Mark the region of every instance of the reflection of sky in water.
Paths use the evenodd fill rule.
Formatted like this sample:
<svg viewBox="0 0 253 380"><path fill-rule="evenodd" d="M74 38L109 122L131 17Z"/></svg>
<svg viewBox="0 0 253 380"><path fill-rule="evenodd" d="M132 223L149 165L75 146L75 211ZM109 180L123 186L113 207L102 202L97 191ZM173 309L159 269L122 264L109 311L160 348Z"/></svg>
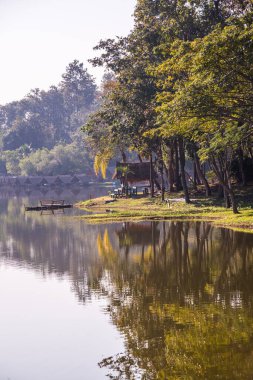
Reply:
<svg viewBox="0 0 253 380"><path fill-rule="evenodd" d="M68 278L57 278L53 276L45 278L33 272L3 264L0 267L0 299L1 303L0 320L0 378L17 380L52 379L60 380L79 379L100 379L105 378L106 371L98 368L97 363L105 356L115 354L122 349L122 343L119 335L109 320L109 316L102 312L106 302L102 299L91 300L84 305L77 302L70 289Z"/></svg>
<svg viewBox="0 0 253 380"><path fill-rule="evenodd" d="M173 222L151 222L90 225L77 218L71 218L80 212L74 209L55 215L42 215L38 212L24 213L23 204L36 204L41 196L0 199L0 353L0 379L28 380L101 379L117 365L122 369L128 368L134 379L141 378L141 373L149 373L148 380L156 378L156 370L170 362L166 355L171 349L170 343L173 336L178 336L176 341L193 342L188 352L183 344L180 348L188 361L195 349L193 332L206 343L216 330L214 354L207 355L209 362L200 363L205 379L213 379L213 374L220 374L215 354L221 355L224 371L220 378L247 378L240 367L246 359L246 354L237 354L246 348L242 345L234 350L226 343L226 350L219 352L222 335L236 348L242 338L247 344L247 348L253 352L253 347L247 339L252 335L253 273L253 235L214 228L205 223ZM89 189L85 189L73 198L66 194L62 198L72 202L89 198ZM238 360L238 375L231 373L226 358L232 356L234 361ZM105 363L107 368L99 369L98 362L111 356L115 358ZM170 357L180 362L175 345ZM106 194L108 189L99 188L95 195ZM194 363L187 361L186 368L195 368ZM205 321L205 326L198 331L201 321ZM202 345L199 349L204 352L208 348ZM116 362L112 361L123 351ZM207 371L212 368L212 375ZM223 352L228 356L222 357Z"/></svg>
<svg viewBox="0 0 253 380"><path fill-rule="evenodd" d="M76 254L71 250L80 248L80 240L75 246L75 234L73 234L73 219L69 220L66 216L74 216L82 213L77 209L65 210L65 214L45 215L38 213L24 213L23 204L36 204L42 197L35 194L32 198L1 199L0 255L1 253L0 267L0 379L23 380L40 380L51 379L58 380L99 379L106 378L107 370L99 368L97 363L107 356L116 354L123 349L122 339L110 321L108 313L104 312L106 304L105 298L92 296L87 298L85 304L76 300L73 276L84 277L84 273L76 273L74 269L72 278L71 269L66 261L66 255L71 262L71 256ZM66 193L64 198L73 202L87 198L88 191L86 189L71 199ZM97 192L103 194L106 190L101 188ZM80 234L80 221L76 221L77 225Z"/></svg>

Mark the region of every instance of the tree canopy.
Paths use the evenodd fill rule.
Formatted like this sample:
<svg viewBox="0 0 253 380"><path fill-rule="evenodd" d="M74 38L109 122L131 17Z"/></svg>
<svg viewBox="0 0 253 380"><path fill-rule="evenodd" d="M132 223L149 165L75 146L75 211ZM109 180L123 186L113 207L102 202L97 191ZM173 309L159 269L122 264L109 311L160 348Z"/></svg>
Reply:
<svg viewBox="0 0 253 380"><path fill-rule="evenodd" d="M71 150L72 144L77 138L81 126L87 119L89 113L94 109L97 96L97 88L94 79L83 66L81 62L75 60L67 66L66 71L62 76L62 80L58 86L51 86L47 91L38 89L38 88L31 90L27 96L19 101L15 101L0 107L0 125L1 147L1 157L6 163L9 174L20 174L21 172L38 174L42 171L34 169L34 162L35 157L39 157L44 152L48 156L45 152L53 150L57 146L62 146L66 153ZM75 161L83 161L82 154L87 160L87 155L83 154L80 149L73 149L77 155ZM70 169L66 167L64 171L69 173ZM72 171L76 170L76 166L73 164ZM20 162L25 158L25 164ZM33 169L28 169L29 165Z"/></svg>
<svg viewBox="0 0 253 380"><path fill-rule="evenodd" d="M206 193L210 196L210 185L207 180L202 166L204 162L214 174L223 191L227 207L232 204L234 213L238 212L232 183L236 180L232 170L234 163L240 168L240 180L245 184L244 161L252 157L252 24L253 6L251 1L229 0L194 0L188 1L138 0L134 15L134 28L127 37L100 41L95 49L102 54L91 61L94 65L104 66L113 78L113 83L102 96L102 106L91 117L83 129L88 134L91 145L96 146L95 158L106 157L107 162L118 151L135 150L141 158L149 158L157 161L161 176L167 176L169 191L184 189L186 203L190 201L188 188L189 184L186 171L186 163L191 162L196 172L196 177L192 182L205 185Z"/></svg>

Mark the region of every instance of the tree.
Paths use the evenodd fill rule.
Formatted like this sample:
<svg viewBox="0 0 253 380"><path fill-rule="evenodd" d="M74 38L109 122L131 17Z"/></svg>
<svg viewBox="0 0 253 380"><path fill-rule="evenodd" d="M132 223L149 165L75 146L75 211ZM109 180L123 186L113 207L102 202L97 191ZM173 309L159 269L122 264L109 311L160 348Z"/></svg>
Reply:
<svg viewBox="0 0 253 380"><path fill-rule="evenodd" d="M20 166L21 162L25 157L19 154L23 145L27 145L32 152L36 156L35 151L39 150L38 157L42 154L48 155L47 150L50 151L56 146L64 146L65 154L67 151L66 144L70 144L70 149L74 147L72 144L75 140L80 128L87 119L87 116L95 106L93 103L96 96L96 87L94 80L83 66L83 64L75 60L68 66L65 74L63 74L63 81L57 86L51 86L48 91L44 91L37 88L31 90L25 98L19 101L13 102L0 107L0 137L2 150L6 152L7 162L8 173L15 174L20 173ZM29 157L26 162L22 162L22 172L37 173L39 172L37 165L33 166ZM81 159L82 152L79 150L77 156ZM57 170L61 171L59 165Z"/></svg>
<svg viewBox="0 0 253 380"><path fill-rule="evenodd" d="M199 146L199 154L202 161L208 160L224 190L225 194L229 195L234 213L238 211L231 183L231 163L239 148L246 145L251 137L252 115L251 89L252 83L252 26L243 20L237 20L237 24L225 27L219 26L206 37L190 42L175 42L171 50L171 57L159 67L158 73L167 75L167 86L158 97L158 118L164 134L171 136L177 134L184 136Z"/></svg>
<svg viewBox="0 0 253 380"><path fill-rule="evenodd" d="M94 101L96 93L96 86L93 78L83 66L84 65L77 60L75 60L67 66L66 71L62 76L63 79L60 83L60 88L63 94L65 106L69 114L76 113L83 108L89 109Z"/></svg>

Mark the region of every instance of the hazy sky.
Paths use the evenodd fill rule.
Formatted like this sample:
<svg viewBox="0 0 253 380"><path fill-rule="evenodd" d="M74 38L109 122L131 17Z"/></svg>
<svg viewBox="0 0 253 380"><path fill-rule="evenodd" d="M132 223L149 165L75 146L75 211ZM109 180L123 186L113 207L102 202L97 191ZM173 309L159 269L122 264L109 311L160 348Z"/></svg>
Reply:
<svg viewBox="0 0 253 380"><path fill-rule="evenodd" d="M89 72L95 76L99 82L102 74L101 69L94 69L87 63L87 59L97 54L92 49L97 43L101 39L127 35L133 25L133 20L132 16L136 0L0 0L0 105L11 101L20 99L24 96L33 88L47 89L51 84L58 84L68 63L75 59L82 61L89 68Z"/></svg>

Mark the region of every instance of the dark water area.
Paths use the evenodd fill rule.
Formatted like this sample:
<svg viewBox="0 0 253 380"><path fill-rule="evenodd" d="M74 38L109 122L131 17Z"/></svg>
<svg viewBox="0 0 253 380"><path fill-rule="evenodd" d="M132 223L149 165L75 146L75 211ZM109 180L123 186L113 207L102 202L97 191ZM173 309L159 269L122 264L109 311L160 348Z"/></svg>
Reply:
<svg viewBox="0 0 253 380"><path fill-rule="evenodd" d="M36 204L39 199L43 199L41 194L6 194L1 193L0 201L0 380L50 380L151 379L253 379L253 235L214 227L203 222L151 222L90 225L75 216L81 212L75 209L55 214L35 212L24 213L24 204ZM75 193L69 191L61 194L59 198L72 202L90 198L90 187ZM106 195L108 188L97 188L94 195Z"/></svg>

